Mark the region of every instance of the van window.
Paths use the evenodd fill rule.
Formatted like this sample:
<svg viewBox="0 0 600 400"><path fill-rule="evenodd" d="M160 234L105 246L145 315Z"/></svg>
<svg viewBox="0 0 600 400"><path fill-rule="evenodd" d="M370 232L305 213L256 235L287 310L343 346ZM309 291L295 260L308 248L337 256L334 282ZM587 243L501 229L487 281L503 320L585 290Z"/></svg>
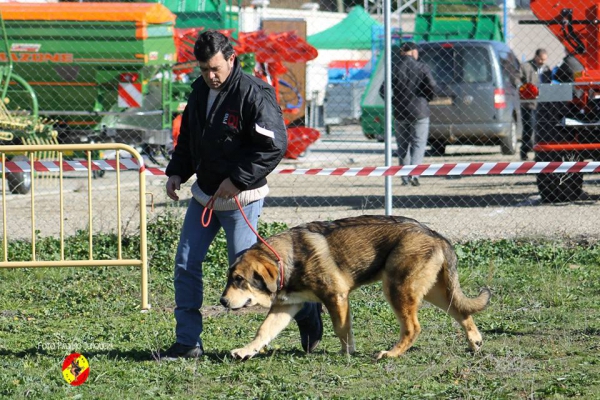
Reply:
<svg viewBox="0 0 600 400"><path fill-rule="evenodd" d="M492 81L492 71L489 52L486 48L480 47L473 47L451 46L447 47L427 46L422 49L419 53L419 59L427 64L430 68L436 82L440 84L477 83L487 83Z"/></svg>
<svg viewBox="0 0 600 400"><path fill-rule="evenodd" d="M510 84L515 87L520 86L520 77L519 68L520 66L518 61L514 54L510 52L504 52L502 51L498 53L500 60L501 69L502 69L503 80L506 85Z"/></svg>
<svg viewBox="0 0 600 400"><path fill-rule="evenodd" d="M456 83L456 78L454 72L454 48L434 47L428 47L419 51L419 60L427 64L431 71L434 78L438 84L451 84Z"/></svg>

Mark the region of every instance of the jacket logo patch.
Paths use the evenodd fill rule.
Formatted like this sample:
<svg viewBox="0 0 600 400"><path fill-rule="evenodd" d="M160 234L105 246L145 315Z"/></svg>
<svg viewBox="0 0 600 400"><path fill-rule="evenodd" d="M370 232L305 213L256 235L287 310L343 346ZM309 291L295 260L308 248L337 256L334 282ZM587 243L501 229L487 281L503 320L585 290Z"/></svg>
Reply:
<svg viewBox="0 0 600 400"><path fill-rule="evenodd" d="M226 112L223 119L223 124L226 125L235 130L237 130L237 129L239 125L239 121L240 117L239 114L230 112Z"/></svg>

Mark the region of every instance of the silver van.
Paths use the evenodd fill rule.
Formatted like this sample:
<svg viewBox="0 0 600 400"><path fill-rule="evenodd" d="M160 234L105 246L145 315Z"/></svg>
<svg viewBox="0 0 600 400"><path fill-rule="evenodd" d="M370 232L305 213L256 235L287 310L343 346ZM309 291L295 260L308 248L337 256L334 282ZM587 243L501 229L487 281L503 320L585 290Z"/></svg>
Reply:
<svg viewBox="0 0 600 400"><path fill-rule="evenodd" d="M438 96L430 104L431 113L429 142L432 155L443 155L447 144L500 145L503 154L513 154L517 151L522 129L519 96L520 77L518 60L510 48L502 42L482 40L446 40L448 41L425 42L419 43L419 60L425 63L429 66L438 85ZM364 106L369 95L365 93L361 123L365 135L382 140L383 131L373 132L374 125L364 119L372 117L373 109L366 111ZM383 81L383 62L379 66L371 80L370 88L379 88ZM378 95L382 113L377 119L383 121L383 100Z"/></svg>

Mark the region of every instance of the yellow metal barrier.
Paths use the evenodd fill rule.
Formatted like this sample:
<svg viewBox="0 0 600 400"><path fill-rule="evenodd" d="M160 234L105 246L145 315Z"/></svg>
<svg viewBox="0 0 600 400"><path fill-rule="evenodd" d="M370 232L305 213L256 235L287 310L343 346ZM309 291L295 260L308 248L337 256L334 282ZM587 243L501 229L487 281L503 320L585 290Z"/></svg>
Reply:
<svg viewBox="0 0 600 400"><path fill-rule="evenodd" d="M69 145L25 145L1 146L0 151L2 159L2 197L3 239L4 258L0 263L0 268L70 267L128 266L141 267L141 306L143 311L147 311L150 307L148 300L148 272L146 219L145 182L144 163L140 154L132 147L124 144L114 143L105 144ZM6 153L25 152L29 155L29 163L33 172L36 152L57 152L59 169L60 223L60 261L50 261L36 260L35 190L35 174L31 174L31 188L30 195L32 236L31 234L32 252L31 261L8 261L8 242L6 200ZM116 159L117 230L117 258L112 260L93 260L92 169L91 155L93 151L105 151L115 149ZM65 231L64 227L63 156L64 152L84 152L87 156L88 216L89 232L89 260L65 260L64 235ZM139 177L140 259L122 259L121 209L120 149L130 153L137 161L140 166Z"/></svg>

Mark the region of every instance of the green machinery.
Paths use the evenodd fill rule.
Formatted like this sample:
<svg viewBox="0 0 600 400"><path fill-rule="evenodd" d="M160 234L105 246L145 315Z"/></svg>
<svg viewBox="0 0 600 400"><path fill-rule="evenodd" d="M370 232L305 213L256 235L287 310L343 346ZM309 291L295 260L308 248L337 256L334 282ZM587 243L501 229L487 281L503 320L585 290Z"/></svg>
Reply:
<svg viewBox="0 0 600 400"><path fill-rule="evenodd" d="M176 62L176 51L173 36L175 15L159 4L95 3L13 4L0 6L5 22L14 72L27 81L37 97L41 115L55 122L59 129L59 141L66 142L97 141L102 134L115 140L133 144L153 142L164 143L169 135L171 116L167 111L170 104L170 70ZM13 91L10 86L8 95L12 109L28 109L28 93ZM8 51L0 52L0 61L7 61Z"/></svg>
<svg viewBox="0 0 600 400"><path fill-rule="evenodd" d="M174 13L177 17L176 24L177 28L193 28L202 27L206 29L238 29L238 13L232 10L233 0L226 0L155 0L155 2L162 4ZM237 0L238 7L241 7L241 0Z"/></svg>
<svg viewBox="0 0 600 400"><path fill-rule="evenodd" d="M0 26L2 30L2 42L4 46L6 63L0 66L0 144L50 144L57 143L57 133L49 122L39 117L38 101L34 91L24 78L13 72L13 58L4 27L4 22L0 14ZM30 190L31 183L30 174L20 173L6 173L9 192L24 194ZM11 94L29 100L26 109L15 109L11 110L6 106L11 103L8 94L10 84L16 87L11 89ZM22 161L28 158L23 154L5 154L5 161Z"/></svg>
<svg viewBox="0 0 600 400"><path fill-rule="evenodd" d="M464 39L472 39L504 41L501 18L497 13L485 13L485 7L495 7L495 3L488 1L432 1L423 3L432 10L427 13L422 13L415 16L415 32L400 31L399 35L416 42ZM378 56L373 69L370 80L361 99L361 126L365 135L369 138L382 138L384 134L384 125L385 121L383 100L379 95L379 86L371 83L381 81L381 77L384 73L383 56ZM474 9L476 11L464 11L465 6ZM456 11L452 11L456 8L460 9ZM383 55L380 51L376 53Z"/></svg>

